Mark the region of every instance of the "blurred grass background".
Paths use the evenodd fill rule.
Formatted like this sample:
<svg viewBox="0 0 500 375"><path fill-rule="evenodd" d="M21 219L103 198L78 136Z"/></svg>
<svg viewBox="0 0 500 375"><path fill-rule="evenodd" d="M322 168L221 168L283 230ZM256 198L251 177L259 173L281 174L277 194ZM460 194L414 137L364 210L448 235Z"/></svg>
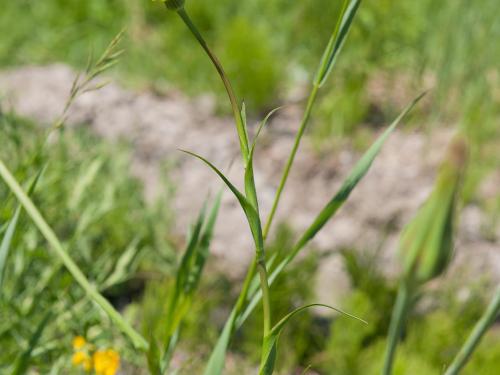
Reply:
<svg viewBox="0 0 500 375"><path fill-rule="evenodd" d="M355 136L363 130L387 122L413 94L431 87L430 107L413 118L415 124L431 134L434 127L451 125L463 128L473 141L472 164L467 190L471 196L483 177L500 166L500 43L500 26L497 0L395 1L397 0L364 1L332 78L317 106L310 136L319 149L330 149L339 138ZM128 174L128 150L122 145L109 146L82 130L66 132L49 155L32 156L43 135L37 126L12 114L1 113L0 156L10 164L20 181L26 181L46 162L50 165L34 197L90 279L100 285L113 271L113 266L127 247L137 245L139 257L128 264L117 284L104 292L117 305L129 303L120 299L135 289L144 294L126 307L128 316L144 323L143 332L161 331L162 301L172 281L176 240L168 237L170 215L168 197L155 206L144 203L140 184ZM206 60L179 19L151 1L119 0L19 0L4 2L0 16L0 69L63 61L79 68L85 66L90 50L101 51L120 29L127 27L126 52L116 70L116 78L126 85L163 92L175 88L192 95L215 91L220 99L225 92ZM214 2L194 0L186 2L190 13L220 57L239 94L254 117L279 104L278 98L295 98L293 91L304 92L339 12L340 1L317 0L300 2L255 0L247 1L221 0ZM109 330L94 330L102 319L89 303L78 304L84 294L58 265L51 264L41 237L25 216L11 256L1 308L9 318L0 321L0 344L5 350L0 355L0 367L25 346L44 310L70 311L66 318L51 328L35 359L42 373L54 364L67 365L71 338L66 333L79 334L82 326L91 338L120 345L132 363L142 364L118 337L109 337ZM322 373L349 374L373 374L379 367L395 287L372 270L354 252L343 255L356 292L349 297L344 308L363 316L377 314L368 328L348 321L324 321L309 312L284 335L280 357L282 374L310 364ZM482 293L465 305L455 303L449 290L437 295L440 305L432 314L417 316L396 364L396 374L431 374L440 372L442 363L449 360L482 309ZM235 290L222 275L210 275L204 281L199 300L187 321L185 350L207 354L221 324L221 306ZM309 299L313 291L306 287L320 260L311 256L294 265L276 288L273 303L281 314ZM486 339L465 374L497 375L500 358L499 329ZM235 338L236 357L254 363L260 338L257 334L259 312ZM0 196L6 204L0 207L0 224L6 222L15 202L0 184ZM284 247L293 235L283 227L276 237L275 251ZM75 199L74 181L87 185ZM27 287L45 281L48 292ZM202 363L194 361L190 370L197 374ZM140 275L147 274L149 282L145 285Z"/></svg>
<svg viewBox="0 0 500 375"><path fill-rule="evenodd" d="M494 150L500 137L500 76L498 66L500 57L500 24L496 15L498 5L496 0L479 0L472 5L466 0L448 0L437 3L431 0L411 1L381 0L364 2L336 71L318 105L312 135L318 147L327 148L340 136L350 135L363 124L380 124L391 118L401 107L406 98L426 89L432 89L431 111L424 111L417 121L427 127L457 124L466 129L474 143L473 160L481 159L481 168L473 169L473 175L479 177L500 161ZM0 19L0 67L61 61L83 68L91 50L101 50L121 28L127 27L126 55L118 69L118 74L123 83L137 87L148 87L161 91L176 87L192 95L216 91L221 98L224 94L222 87L189 33L175 15L163 11L161 3L131 0L43 1L21 0L4 4ZM187 7L203 33L219 55L240 97L247 102L248 112L259 114L279 104L276 98L284 98L295 88L304 87L313 73L326 42L340 6L340 1L320 0L301 2L255 0L242 2L219 0L216 5L205 1L187 1ZM374 87L370 94L366 87Z"/></svg>

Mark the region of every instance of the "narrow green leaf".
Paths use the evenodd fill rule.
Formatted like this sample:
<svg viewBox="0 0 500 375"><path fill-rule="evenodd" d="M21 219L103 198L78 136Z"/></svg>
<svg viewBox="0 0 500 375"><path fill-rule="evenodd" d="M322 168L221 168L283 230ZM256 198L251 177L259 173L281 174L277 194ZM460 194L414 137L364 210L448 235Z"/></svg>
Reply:
<svg viewBox="0 0 500 375"><path fill-rule="evenodd" d="M259 136L262 130L272 115L283 107L278 107L269 112L263 120L259 125L258 129L254 137L249 153L247 161L245 168L245 189L246 197L254 207L255 211L259 213L258 199L255 185L255 181L253 167L253 160L254 152L257 142Z"/></svg>
<svg viewBox="0 0 500 375"><path fill-rule="evenodd" d="M223 181L233 193L238 200L247 218L257 250L258 251L263 249L263 243L260 219L258 213L250 201L228 180L224 174L211 163L204 158L192 152L184 150L179 150L186 153L199 159L209 166Z"/></svg>
<svg viewBox="0 0 500 375"><path fill-rule="evenodd" d="M225 324L222 332L210 357L206 367L203 374L206 375L218 375L222 374L224 367L227 348L230 340L232 331L236 321L237 313L235 309L233 309L230 315Z"/></svg>
<svg viewBox="0 0 500 375"><path fill-rule="evenodd" d="M39 341L45 328L51 317L51 313L49 311L46 315L38 325L35 331L31 337L29 341L28 347L21 355L18 359L16 363L16 367L12 373L12 375L21 375L27 372L32 353Z"/></svg>
<svg viewBox="0 0 500 375"><path fill-rule="evenodd" d="M240 314L241 310L237 303L233 308L229 316L224 325L221 335L220 335L214 348L211 353L210 357L204 372L204 375L218 375L222 373L224 367L226 352L231 338L231 334L234 330L241 326L248 316L242 315ZM249 290L248 294L251 295L259 288L260 284L259 278L256 274L250 282ZM276 259L275 255L274 253L266 263L270 268Z"/></svg>
<svg viewBox="0 0 500 375"><path fill-rule="evenodd" d="M458 375L467 363L481 341L481 340L487 331L494 323L500 313L500 286L497 286L496 292L490 302L480 319L478 320L469 336L444 374L445 375Z"/></svg>
<svg viewBox="0 0 500 375"><path fill-rule="evenodd" d="M196 221L192 232L189 237L188 242L180 263L176 276L176 280L173 292L170 296L168 304L168 308L166 320L167 332L167 347L171 337L178 326L185 312L179 309L179 303L184 293L185 286L189 277L190 265L192 258L197 246L206 211L206 203L201 210Z"/></svg>
<svg viewBox="0 0 500 375"><path fill-rule="evenodd" d="M300 239L295 247L297 251L306 245L346 201L352 191L363 177L365 176L372 164L375 158L379 153L383 145L389 136L401 121L421 98L425 95L425 93L420 95L409 104L403 111L365 153L359 161L358 161L349 175L346 179L337 193L327 205L326 205Z"/></svg>
<svg viewBox="0 0 500 375"><path fill-rule="evenodd" d="M340 16L336 26L323 55L318 71L315 78L314 83L316 86L321 87L328 77L332 70L339 53L343 46L353 21L358 8L362 0L344 0L344 2Z"/></svg>
<svg viewBox="0 0 500 375"><path fill-rule="evenodd" d="M330 306L322 304L310 304L296 309L288 314L283 318L273 327L268 335L264 338L261 362L261 366L259 371L259 375L270 375L274 372L274 368L277 351L278 340L281 333L285 326L293 316L309 308L318 306L328 308L338 312L345 316L352 318L365 324L369 324L366 321L351 314Z"/></svg>
<svg viewBox="0 0 500 375"><path fill-rule="evenodd" d="M112 321L128 336L134 346L138 349L143 350L147 350L148 346L147 342L114 308L98 291L88 280L73 260L68 254L55 234L36 207L4 164L0 159L0 175L9 188L16 196L19 201L49 244L57 257L61 260L67 269L80 286L84 289L88 296L104 310Z"/></svg>
<svg viewBox="0 0 500 375"><path fill-rule="evenodd" d="M19 203L12 218L9 220L5 234L0 245L0 292L1 294L5 272L5 268L6 262L10 249L12 241L18 222L21 211L21 206ZM32 194L40 177L44 170L43 167L36 175L30 185L28 189L28 195Z"/></svg>
<svg viewBox="0 0 500 375"><path fill-rule="evenodd" d="M241 121L244 133L245 140L243 142L243 140L241 141L248 145L248 127L247 120L246 105L244 101L243 100L241 109L240 114Z"/></svg>
<svg viewBox="0 0 500 375"><path fill-rule="evenodd" d="M75 184L73 189L73 193L71 195L69 203L68 201L69 208L73 210L77 208L81 201L83 197L84 193L88 186L90 186L95 179L99 171L104 164L102 158L97 158L91 162L91 163L85 170L78 178Z"/></svg>
<svg viewBox="0 0 500 375"><path fill-rule="evenodd" d="M160 353L158 345L152 334L149 340L149 349L146 355L149 372L152 375L162 375L160 363Z"/></svg>
<svg viewBox="0 0 500 375"><path fill-rule="evenodd" d="M198 247L186 288L187 291L192 294L198 286L204 266L209 254L210 245L212 240L216 221L219 212L222 195L222 193L219 193L216 198L211 210L205 223L201 234Z"/></svg>
<svg viewBox="0 0 500 375"><path fill-rule="evenodd" d="M0 245L0 291L2 290L5 271L5 267L7 258L9 253L12 241L17 225L18 221L21 211L21 207L22 206L18 205L13 216L8 223L7 229Z"/></svg>
<svg viewBox="0 0 500 375"><path fill-rule="evenodd" d="M124 282L126 279L127 272L138 255L140 251L138 247L140 240L137 236L127 247L117 261L115 267L113 271L102 284L100 288L102 290L107 289L117 284Z"/></svg>
<svg viewBox="0 0 500 375"><path fill-rule="evenodd" d="M167 338L162 363L163 372L168 370L170 360L176 346L181 324L191 306L193 297L199 283L204 266L209 254L209 249L219 209L222 194L219 193L206 219L206 203L203 207L198 217L191 234L178 271L175 285L172 293L169 298L167 320L166 318L167 330Z"/></svg>

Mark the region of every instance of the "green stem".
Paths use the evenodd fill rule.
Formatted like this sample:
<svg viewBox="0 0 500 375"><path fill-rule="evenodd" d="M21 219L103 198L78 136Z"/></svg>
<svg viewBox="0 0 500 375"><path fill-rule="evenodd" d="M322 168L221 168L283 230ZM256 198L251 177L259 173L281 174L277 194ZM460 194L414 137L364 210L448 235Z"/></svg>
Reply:
<svg viewBox="0 0 500 375"><path fill-rule="evenodd" d="M382 374L385 375L391 375L397 345L400 339L408 311L411 300L411 291L407 282L403 280L400 285L397 296L392 315L389 329L383 369Z"/></svg>
<svg viewBox="0 0 500 375"><path fill-rule="evenodd" d="M302 138L310 118L313 106L315 102L319 88L319 85L314 84L308 99L307 105L292 149L288 159L279 184L269 216L264 228L263 237L266 238L270 230L284 187L286 183L297 152Z"/></svg>
<svg viewBox="0 0 500 375"><path fill-rule="evenodd" d="M238 103L238 101L231 84L221 64L216 55L211 51L206 42L188 15L184 8L180 8L177 12L186 25L195 37L212 62L218 73L224 85L230 101L237 130L242 154L245 164L248 160L248 156L249 150L247 133L242 119Z"/></svg>
<svg viewBox="0 0 500 375"><path fill-rule="evenodd" d="M257 261L257 267L259 274L262 292L263 310L264 326L264 337L266 337L270 331L271 327L271 315L270 296L267 271L265 263L263 260Z"/></svg>
<svg viewBox="0 0 500 375"><path fill-rule="evenodd" d="M101 307L115 324L130 338L134 346L138 349L146 351L148 347L148 343L114 308L98 291L87 279L72 259L64 249L54 232L47 223L30 199L23 190L14 177L5 165L0 159L0 175L10 189L14 194L59 258L76 281L82 287L89 297Z"/></svg>
<svg viewBox="0 0 500 375"><path fill-rule="evenodd" d="M242 119L237 99L231 84L220 62L215 54L210 49L202 36L192 21L183 6L177 12L186 25L195 37L214 65L226 89L232 108L238 134L242 156L245 164L248 162L249 154L248 136ZM236 305L241 309L242 308L247 296L250 283L257 268L259 273L263 298L264 322L264 336L270 331L271 323L270 295L267 277L267 271L263 254L257 254L256 258L249 269L245 281L244 287ZM267 234L262 237L267 237Z"/></svg>
<svg viewBox="0 0 500 375"><path fill-rule="evenodd" d="M444 375L457 375L465 365L476 348L487 330L493 323L500 312L500 287L499 285L492 300L480 320L476 324L472 332L446 371Z"/></svg>

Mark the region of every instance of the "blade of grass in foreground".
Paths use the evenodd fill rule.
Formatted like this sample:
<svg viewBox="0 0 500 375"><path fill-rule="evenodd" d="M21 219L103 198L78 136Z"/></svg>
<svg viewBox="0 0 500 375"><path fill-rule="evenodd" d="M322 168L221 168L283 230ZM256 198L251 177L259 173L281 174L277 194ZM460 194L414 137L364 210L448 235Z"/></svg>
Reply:
<svg viewBox="0 0 500 375"><path fill-rule="evenodd" d="M88 296L104 310L112 321L126 334L136 348L146 352L148 347L148 343L114 308L90 283L82 272L73 260L64 249L54 232L47 223L33 203L23 190L14 177L5 165L0 159L0 176L14 194L52 248L54 252L77 282L84 289Z"/></svg>
<svg viewBox="0 0 500 375"><path fill-rule="evenodd" d="M494 296L480 320L476 324L472 332L447 370L444 375L457 375L464 367L479 344L481 339L500 313L500 286L498 286Z"/></svg>

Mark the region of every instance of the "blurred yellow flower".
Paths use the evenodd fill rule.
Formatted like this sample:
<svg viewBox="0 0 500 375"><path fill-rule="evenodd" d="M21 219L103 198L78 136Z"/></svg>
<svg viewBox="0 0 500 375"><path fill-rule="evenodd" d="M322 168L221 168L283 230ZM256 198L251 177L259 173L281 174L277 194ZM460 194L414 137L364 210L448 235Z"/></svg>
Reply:
<svg viewBox="0 0 500 375"><path fill-rule="evenodd" d="M86 340L81 336L77 336L73 339L72 343L74 350L79 350L83 348L86 344Z"/></svg>
<svg viewBox="0 0 500 375"><path fill-rule="evenodd" d="M72 357L72 361L73 365L77 366L80 365L84 366L86 361L90 361L90 358L88 354L82 351L78 351L74 353Z"/></svg>
<svg viewBox="0 0 500 375"><path fill-rule="evenodd" d="M93 360L94 368L96 375L115 375L119 367L120 363L120 358L118 353L111 349L101 350L96 351L93 355Z"/></svg>

